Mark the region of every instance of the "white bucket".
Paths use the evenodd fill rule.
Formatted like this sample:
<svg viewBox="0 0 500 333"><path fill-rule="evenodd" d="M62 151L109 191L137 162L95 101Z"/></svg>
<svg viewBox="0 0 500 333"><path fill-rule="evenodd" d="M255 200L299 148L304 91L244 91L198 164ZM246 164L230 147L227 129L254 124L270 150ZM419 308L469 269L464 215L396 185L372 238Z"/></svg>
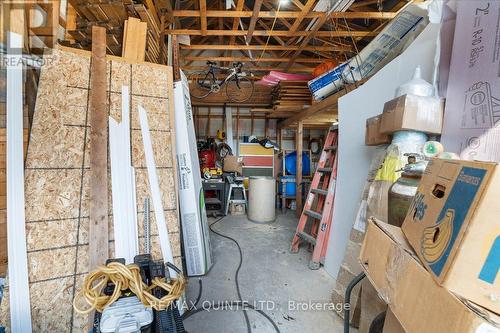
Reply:
<svg viewBox="0 0 500 333"><path fill-rule="evenodd" d="M276 217L275 206L275 200L276 196L275 191L275 179L271 177L260 177L257 176L253 177L249 177L248 196L248 217L251 221L258 222L270 222L274 221Z"/></svg>

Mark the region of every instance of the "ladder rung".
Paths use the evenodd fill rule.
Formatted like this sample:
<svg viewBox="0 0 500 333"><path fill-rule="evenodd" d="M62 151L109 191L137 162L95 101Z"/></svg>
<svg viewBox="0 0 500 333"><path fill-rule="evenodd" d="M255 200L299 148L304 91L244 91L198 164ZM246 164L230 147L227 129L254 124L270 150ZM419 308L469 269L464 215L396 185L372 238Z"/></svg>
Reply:
<svg viewBox="0 0 500 333"><path fill-rule="evenodd" d="M298 232L296 233L298 237L309 243L313 245L316 245L316 239L312 236L302 231L303 232Z"/></svg>
<svg viewBox="0 0 500 333"><path fill-rule="evenodd" d="M311 189L311 192L317 194L324 195L325 197L328 193L328 191L327 190L319 189Z"/></svg>
<svg viewBox="0 0 500 333"><path fill-rule="evenodd" d="M333 169L334 168L318 168L317 170L318 172L327 173L331 173Z"/></svg>
<svg viewBox="0 0 500 333"><path fill-rule="evenodd" d="M323 150L328 151L332 151L337 149L337 146L328 146L323 148L325 149Z"/></svg>
<svg viewBox="0 0 500 333"><path fill-rule="evenodd" d="M320 213L309 210L304 210L304 214L305 214L316 219L320 220L322 219L322 215Z"/></svg>

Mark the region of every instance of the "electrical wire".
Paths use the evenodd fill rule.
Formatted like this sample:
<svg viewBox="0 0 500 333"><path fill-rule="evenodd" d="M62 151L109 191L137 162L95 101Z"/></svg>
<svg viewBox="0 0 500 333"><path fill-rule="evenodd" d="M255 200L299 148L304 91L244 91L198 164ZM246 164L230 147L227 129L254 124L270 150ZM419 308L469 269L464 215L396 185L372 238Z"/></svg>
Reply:
<svg viewBox="0 0 500 333"><path fill-rule="evenodd" d="M120 298L123 292L130 290L146 306L151 307L158 311L166 309L184 293L186 281L181 273L176 279L171 279L169 283L163 278L154 278L149 286L144 283L142 279L139 266L135 264L131 264L125 265L118 262L111 262L104 266L100 266L86 277L81 291L77 293L73 301L73 306L76 312L80 314L86 314L96 310L100 312ZM153 295L153 290L158 287L168 292L164 297L158 298ZM110 283L114 286L112 295L105 295L103 291ZM88 304L87 308L82 309L77 305L82 298ZM169 263L167 265L180 273L176 267Z"/></svg>
<svg viewBox="0 0 500 333"><path fill-rule="evenodd" d="M234 279L236 286L239 301L227 302L211 302L214 304L225 304L225 306L220 306L218 305L216 309L212 309L212 306L204 307L196 309L196 306L200 301L202 293L202 280L199 278L199 291L195 304L183 314L182 319L184 320L199 312L213 310L224 310L231 306L240 306L243 308L245 320L247 327L247 332L251 333L251 327L246 308L254 310L268 320L274 328L277 333L281 333L277 325L270 316L263 311L247 303L242 300L241 292L239 282L239 273L243 263L243 256L241 247L237 241L233 238L222 234L214 230L213 227L226 217L222 217L213 222L209 227L210 231L219 236L232 241L237 246L239 253L239 263L235 273Z"/></svg>

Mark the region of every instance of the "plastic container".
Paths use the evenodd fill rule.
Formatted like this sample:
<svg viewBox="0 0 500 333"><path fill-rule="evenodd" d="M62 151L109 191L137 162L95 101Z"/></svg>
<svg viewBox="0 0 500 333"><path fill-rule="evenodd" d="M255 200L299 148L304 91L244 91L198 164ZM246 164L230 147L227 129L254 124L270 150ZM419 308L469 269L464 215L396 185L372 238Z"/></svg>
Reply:
<svg viewBox="0 0 500 333"><path fill-rule="evenodd" d="M292 197L296 195L296 177L294 176L281 176L280 178L280 182L278 186L278 193L280 194L282 193L283 181L286 183L285 188L286 188L285 193L287 197Z"/></svg>
<svg viewBox="0 0 500 333"><path fill-rule="evenodd" d="M255 176L249 177L248 200L248 219L255 222L265 223L274 221L276 217L275 206L275 200L276 196L275 191L275 179L272 177L260 177Z"/></svg>
<svg viewBox="0 0 500 333"><path fill-rule="evenodd" d="M296 175L297 154L296 151L295 151L286 155L285 160L285 170L287 174L292 175ZM302 155L302 175L305 176L309 176L311 172L310 167L310 160L309 156L307 152L303 152Z"/></svg>

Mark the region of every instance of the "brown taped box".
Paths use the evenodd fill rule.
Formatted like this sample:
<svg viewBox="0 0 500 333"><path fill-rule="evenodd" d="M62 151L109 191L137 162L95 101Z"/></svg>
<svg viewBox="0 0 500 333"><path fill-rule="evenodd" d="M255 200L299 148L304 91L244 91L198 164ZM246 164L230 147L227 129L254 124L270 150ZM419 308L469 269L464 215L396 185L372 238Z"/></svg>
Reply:
<svg viewBox="0 0 500 333"><path fill-rule="evenodd" d="M411 95L403 95L385 103L380 126L381 133L393 133L402 130L412 130L424 132L432 134L440 134L442 130L444 100L433 97L426 97Z"/></svg>
<svg viewBox="0 0 500 333"><path fill-rule="evenodd" d="M390 308L388 308L385 318L383 332L381 333L405 333L405 331L401 324Z"/></svg>
<svg viewBox="0 0 500 333"><path fill-rule="evenodd" d="M366 119L365 143L365 145L371 146L376 145L391 143L391 139L390 135L382 133L380 130L382 117L382 114Z"/></svg>
<svg viewBox="0 0 500 333"><path fill-rule="evenodd" d="M242 162L242 158L237 156L228 156L224 158L223 169L224 172L237 172L242 175L242 168L243 164Z"/></svg>
<svg viewBox="0 0 500 333"><path fill-rule="evenodd" d="M500 166L495 163L434 159L428 165L402 227L404 234L425 266L438 283L456 294L500 315L500 225L498 221L500 214Z"/></svg>
<svg viewBox="0 0 500 333"><path fill-rule="evenodd" d="M370 333L370 327L375 318L379 315L387 310L387 305L379 296L376 289L372 285L369 280L365 279L361 282L361 313L360 320L359 333Z"/></svg>
<svg viewBox="0 0 500 333"><path fill-rule="evenodd" d="M458 333L481 332L496 332L495 326L500 325L500 317L495 314L473 304L462 300L446 289L438 285L422 265L406 240L401 228L372 219L368 224L360 259L367 276L382 298L386 301L406 332L411 333L434 332L449 332Z"/></svg>

